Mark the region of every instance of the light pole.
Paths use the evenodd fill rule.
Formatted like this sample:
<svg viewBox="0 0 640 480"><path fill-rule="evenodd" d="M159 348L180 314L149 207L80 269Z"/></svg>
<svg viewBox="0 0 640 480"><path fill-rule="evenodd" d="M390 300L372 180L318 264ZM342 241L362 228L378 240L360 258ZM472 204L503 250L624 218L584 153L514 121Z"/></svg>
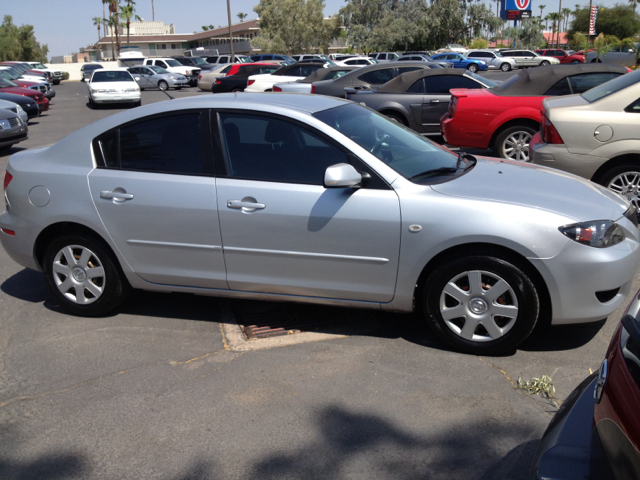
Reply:
<svg viewBox="0 0 640 480"><path fill-rule="evenodd" d="M555 48L558 49L559 47L560 27L561 9L561 0L559 0L559 4L558 21L558 31L557 35L556 46Z"/></svg>
<svg viewBox="0 0 640 480"><path fill-rule="evenodd" d="M229 32L230 46L231 62L234 63L234 55L233 42L231 24L230 4L230 0L227 0L227 4Z"/></svg>

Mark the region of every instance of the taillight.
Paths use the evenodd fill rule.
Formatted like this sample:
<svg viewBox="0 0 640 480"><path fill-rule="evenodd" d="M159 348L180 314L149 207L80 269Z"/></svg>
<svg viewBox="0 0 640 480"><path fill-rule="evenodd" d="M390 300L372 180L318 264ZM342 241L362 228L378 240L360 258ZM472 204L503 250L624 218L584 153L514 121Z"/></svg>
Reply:
<svg viewBox="0 0 640 480"><path fill-rule="evenodd" d="M202 75L199 75L198 78L200 81L202 79Z"/></svg>
<svg viewBox="0 0 640 480"><path fill-rule="evenodd" d="M282 92L282 89L280 87L274 86L273 89L274 92Z"/></svg>
<svg viewBox="0 0 640 480"><path fill-rule="evenodd" d="M561 137L556 129L544 113L543 113L541 117L541 136L544 143L551 144L562 144L564 143Z"/></svg>
<svg viewBox="0 0 640 480"><path fill-rule="evenodd" d="M6 190L13 177L8 171L5 172L4 183L4 189Z"/></svg>
<svg viewBox="0 0 640 480"><path fill-rule="evenodd" d="M452 98L450 102L447 114L448 119L449 118L453 118L456 110L458 101L458 97L452 96Z"/></svg>
<svg viewBox="0 0 640 480"><path fill-rule="evenodd" d="M248 80L247 85L248 86L249 86L255 83L255 80Z"/></svg>
<svg viewBox="0 0 640 480"><path fill-rule="evenodd" d="M214 84L219 85L222 83L221 81L217 79L218 80L215 80Z"/></svg>
<svg viewBox="0 0 640 480"><path fill-rule="evenodd" d="M316 93L316 88L315 84L312 84L311 88L311 92L312 94Z"/></svg>

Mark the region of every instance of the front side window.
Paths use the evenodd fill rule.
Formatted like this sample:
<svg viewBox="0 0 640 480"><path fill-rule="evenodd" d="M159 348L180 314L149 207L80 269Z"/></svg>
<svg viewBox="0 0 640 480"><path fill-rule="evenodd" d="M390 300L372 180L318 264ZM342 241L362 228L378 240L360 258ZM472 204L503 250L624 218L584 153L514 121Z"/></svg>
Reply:
<svg viewBox="0 0 640 480"><path fill-rule="evenodd" d="M162 61L158 61L160 60L156 61L156 65L166 69L167 68L168 68L167 64Z"/></svg>
<svg viewBox="0 0 640 480"><path fill-rule="evenodd" d="M227 170L230 177L265 181L322 185L326 168L337 163L350 163L347 155L338 148L317 134L299 125L278 118L263 116L227 113L220 113L220 125L227 165Z"/></svg>
<svg viewBox="0 0 640 480"><path fill-rule="evenodd" d="M545 95L555 96L564 95L568 95L572 94L572 92L568 82L567 78L565 78L560 80L548 90L545 93Z"/></svg>
<svg viewBox="0 0 640 480"><path fill-rule="evenodd" d="M591 73L589 74L584 74L571 76L568 80L571 85L574 94L581 94L597 86L619 77L622 74L612 73Z"/></svg>
<svg viewBox="0 0 640 480"><path fill-rule="evenodd" d="M167 64L172 67L180 67L181 65L178 61L170 59L166 61ZM166 65L165 68L167 68Z"/></svg>
<svg viewBox="0 0 640 480"><path fill-rule="evenodd" d="M473 89L482 88L482 85L474 81L463 76L443 75L437 76L425 77L425 91L429 94L439 94L448 95L451 89L460 88L469 88Z"/></svg>

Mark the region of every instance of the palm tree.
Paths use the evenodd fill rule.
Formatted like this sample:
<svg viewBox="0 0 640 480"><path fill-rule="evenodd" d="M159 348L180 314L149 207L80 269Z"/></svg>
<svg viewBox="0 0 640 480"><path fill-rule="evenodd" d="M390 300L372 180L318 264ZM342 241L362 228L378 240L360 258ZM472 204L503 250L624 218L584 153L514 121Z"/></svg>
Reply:
<svg viewBox="0 0 640 480"><path fill-rule="evenodd" d="M104 19L98 16L93 18L92 17L93 25L97 27L98 31L98 43L100 40L100 35L101 25Z"/></svg>
<svg viewBox="0 0 640 480"><path fill-rule="evenodd" d="M554 40L556 31L556 24L557 20L559 22L560 18L559 14L557 12L553 12L548 15L549 20L552 20L552 37L551 46L555 45L554 44Z"/></svg>
<svg viewBox="0 0 640 480"><path fill-rule="evenodd" d="M110 27L112 32L110 36L111 40L112 58L112 60L115 60L114 41L113 30L114 32L115 26L115 22L114 17L110 15L108 20L106 22L107 26Z"/></svg>
<svg viewBox="0 0 640 480"><path fill-rule="evenodd" d="M548 22L550 19L550 14L547 14L544 19L545 21L545 30L548 31Z"/></svg>
<svg viewBox="0 0 640 480"><path fill-rule="evenodd" d="M563 32L566 32L568 24L569 18L569 17L572 13L571 9L569 8L563 8L562 11L562 13L564 17L564 27Z"/></svg>
<svg viewBox="0 0 640 480"><path fill-rule="evenodd" d="M249 14L243 13L238 13L237 15L239 18L241 22L241 24L244 20L248 15Z"/></svg>
<svg viewBox="0 0 640 480"><path fill-rule="evenodd" d="M154 4L154 0L151 0L152 6L152 21L155 21L155 15Z"/></svg>
<svg viewBox="0 0 640 480"><path fill-rule="evenodd" d="M123 6L120 6L119 10L119 14L122 20L125 21L127 28L127 44L131 43L129 40L130 32L130 23L132 18L138 21L141 21L141 18L135 14L135 6L134 8L135 2L132 0L127 0L127 5Z"/></svg>
<svg viewBox="0 0 640 480"><path fill-rule="evenodd" d="M119 56L120 51L119 22L119 0L108 0L109 9L110 15L110 22L112 19L112 23L110 23L113 32L115 32L116 52Z"/></svg>
<svg viewBox="0 0 640 480"><path fill-rule="evenodd" d="M638 0L629 0L629 2L633 7L634 11L634 15L635 13L636 7L637 1Z"/></svg>
<svg viewBox="0 0 640 480"><path fill-rule="evenodd" d="M540 11L540 20L542 20L542 14L545 7L546 9L546 5L539 5Z"/></svg>

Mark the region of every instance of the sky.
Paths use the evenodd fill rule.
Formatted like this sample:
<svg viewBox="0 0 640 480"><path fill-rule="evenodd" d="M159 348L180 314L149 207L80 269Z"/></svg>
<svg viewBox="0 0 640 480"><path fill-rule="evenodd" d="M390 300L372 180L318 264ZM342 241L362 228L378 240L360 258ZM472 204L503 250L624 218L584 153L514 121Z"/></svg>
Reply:
<svg viewBox="0 0 640 480"><path fill-rule="evenodd" d="M34 26L36 38L41 44L49 44L49 57L69 54L96 42L98 38L97 28L93 26L92 17L102 16L102 0L64 0L53 3L49 0L0 0L2 5L0 15L11 15L16 25L30 24ZM169 24L173 23L177 33L191 33L201 30L201 25L227 26L226 0L154 0L155 18ZM230 0L231 7L232 23L240 22L237 13L248 13L246 20L257 19L257 14L252 10L259 0ZM136 0L136 11L139 16L148 21L152 20L151 0ZM534 15L540 15L539 4L546 5L544 15L558 10L558 0L543 0L544 3L532 1L532 10ZM345 4L345 0L325 0L325 16L329 16L337 12ZM565 0L563 7L574 9L576 4L588 5L588 2L576 0ZM593 1L600 6L611 6L617 3L626 3L613 0ZM494 0L490 5L494 11L496 5Z"/></svg>

